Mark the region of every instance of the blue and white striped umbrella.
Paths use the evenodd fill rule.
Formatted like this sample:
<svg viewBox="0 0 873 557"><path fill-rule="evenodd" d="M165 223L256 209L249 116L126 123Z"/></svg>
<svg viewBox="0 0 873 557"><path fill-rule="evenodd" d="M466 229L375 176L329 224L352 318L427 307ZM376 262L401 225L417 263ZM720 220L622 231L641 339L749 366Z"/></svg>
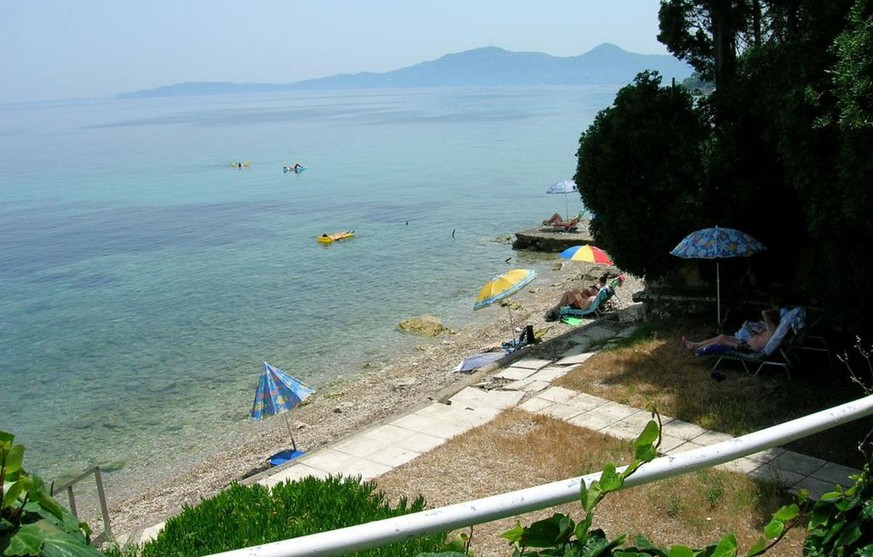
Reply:
<svg viewBox="0 0 873 557"><path fill-rule="evenodd" d="M286 412L290 410L299 404L313 393L313 389L283 371L264 362L263 368L250 415L252 419L259 420L267 416L283 414L285 419L285 423L291 438L293 450L278 453L270 458L271 464L275 465L300 456L303 452L297 450L291 427Z"/></svg>
<svg viewBox="0 0 873 557"><path fill-rule="evenodd" d="M314 390L283 371L264 362L251 413L251 419L259 420L266 416L275 415L285 412L293 408L312 394Z"/></svg>
<svg viewBox="0 0 873 557"><path fill-rule="evenodd" d="M558 182L549 187L546 193L549 194L564 194L565 198L565 206L566 220L569 220L569 211L567 194L578 192L578 188L574 180L565 180L564 181Z"/></svg>

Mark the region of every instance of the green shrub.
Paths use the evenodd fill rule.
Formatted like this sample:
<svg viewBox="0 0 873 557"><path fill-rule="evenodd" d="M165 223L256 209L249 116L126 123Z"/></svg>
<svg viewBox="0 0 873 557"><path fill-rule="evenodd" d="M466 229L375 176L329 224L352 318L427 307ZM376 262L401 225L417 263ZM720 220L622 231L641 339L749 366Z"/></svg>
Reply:
<svg viewBox="0 0 873 557"><path fill-rule="evenodd" d="M203 501L197 506L185 508L181 514L169 520L156 539L141 546L109 553L126 557L193 557L279 541L424 510L425 500L420 496L410 503L404 498L393 509L372 482L361 482L359 478L335 477L320 479L309 477L298 481L279 484L270 490L260 485L245 486L234 484L214 497ZM362 552L356 555L405 556L438 550L444 542L445 534L434 534L428 536Z"/></svg>

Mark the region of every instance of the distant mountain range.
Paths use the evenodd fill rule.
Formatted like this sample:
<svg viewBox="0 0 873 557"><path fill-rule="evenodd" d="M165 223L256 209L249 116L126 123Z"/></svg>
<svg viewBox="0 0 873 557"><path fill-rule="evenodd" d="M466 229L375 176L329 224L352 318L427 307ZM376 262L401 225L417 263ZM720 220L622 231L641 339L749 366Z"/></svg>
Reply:
<svg viewBox="0 0 873 557"><path fill-rule="evenodd" d="M183 96L297 91L433 87L487 87L600 84L627 84L642 70L656 70L667 80L674 77L680 81L690 76L692 71L688 65L669 55L647 55L628 52L612 44L605 43L584 54L573 57L557 57L541 53L527 52L512 52L496 47L487 47L446 55L438 59L383 73L363 72L355 74L342 74L321 78L282 84L233 83L227 82L189 82L117 95L119 99Z"/></svg>

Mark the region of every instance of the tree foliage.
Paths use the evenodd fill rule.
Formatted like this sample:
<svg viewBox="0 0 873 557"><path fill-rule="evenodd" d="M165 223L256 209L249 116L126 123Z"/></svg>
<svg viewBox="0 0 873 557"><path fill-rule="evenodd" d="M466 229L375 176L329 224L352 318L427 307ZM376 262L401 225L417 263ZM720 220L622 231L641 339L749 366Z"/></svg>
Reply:
<svg viewBox="0 0 873 557"><path fill-rule="evenodd" d="M707 130L693 110L691 96L682 88L661 86L661 78L655 73L642 73L631 84L620 90L612 106L598 114L591 126L581 137L575 178L586 206L592 211L591 229L600 244L610 252L618 265L633 273L650 277L659 276L670 266L669 251L688 230L687 216L701 215L702 209L697 192L702 179L699 148Z"/></svg>
<svg viewBox="0 0 873 557"><path fill-rule="evenodd" d="M687 117L667 116L664 91L656 92L648 75L618 93L615 104L602 112L582 137L577 178L583 200L597 215L592 226L595 236L627 270L655 278L667 271L662 257L684 234L702 226L728 226L750 232L768 247L766 255L750 259L762 282L781 283L786 295L826 306L860 318L873 309L873 261L865 256L873 249L873 159L868 152L873 140L873 0L661 0L659 39L677 56L689 62L702 76L716 81L716 91L693 104L683 99ZM841 286L822 295L820 276L834 277ZM678 122L701 121L704 132ZM642 262L644 250L656 250L650 262ZM631 195L613 196L612 203L605 201L617 190ZM671 242L661 236L669 231Z"/></svg>

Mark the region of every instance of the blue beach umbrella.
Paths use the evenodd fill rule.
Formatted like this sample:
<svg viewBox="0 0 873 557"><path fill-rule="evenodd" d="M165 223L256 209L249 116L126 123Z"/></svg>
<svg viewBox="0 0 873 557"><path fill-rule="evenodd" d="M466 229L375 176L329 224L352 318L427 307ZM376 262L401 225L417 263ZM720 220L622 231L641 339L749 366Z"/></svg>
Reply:
<svg viewBox="0 0 873 557"><path fill-rule="evenodd" d="M312 394L313 389L309 387L287 373L264 362L250 416L253 420L259 420L272 415L283 414L292 441L293 451L284 451L273 456L270 460L275 465L274 460L281 456L287 456L286 460L300 456L303 451L297 451L290 424L286 413L295 407Z"/></svg>
<svg viewBox="0 0 873 557"><path fill-rule="evenodd" d="M563 180L565 181L558 182L549 187L546 193L549 194L563 194L565 198L565 204L566 220L569 220L569 209L567 195L574 192L579 192L576 183L572 180Z"/></svg>
<svg viewBox="0 0 873 557"><path fill-rule="evenodd" d="M720 302L720 285L719 258L748 257L765 250L766 247L750 235L739 230L715 226L695 231L686 236L670 253L675 256L687 259L715 259L717 274L717 311L719 330L721 325Z"/></svg>

